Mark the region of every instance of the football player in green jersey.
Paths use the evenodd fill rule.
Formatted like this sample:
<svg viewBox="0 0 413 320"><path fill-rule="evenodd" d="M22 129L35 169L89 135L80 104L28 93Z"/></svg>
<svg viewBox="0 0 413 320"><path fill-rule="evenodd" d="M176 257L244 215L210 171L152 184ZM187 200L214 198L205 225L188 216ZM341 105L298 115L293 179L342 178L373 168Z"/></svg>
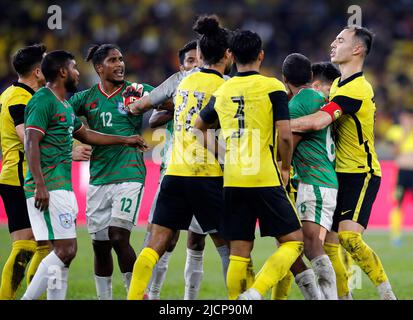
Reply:
<svg viewBox="0 0 413 320"><path fill-rule="evenodd" d="M77 212L77 205L75 196L72 190L71 176L72 148L73 136L80 141L92 145L108 145L119 144L134 147L139 146L145 150L146 146L140 135L122 136L103 134L85 128L75 115L72 106L65 99L66 93L76 91L79 75L73 55L65 51L60 50L51 52L45 56L41 64L41 69L47 82L46 86L35 93L25 109L25 149L29 168L24 185L30 221L36 241L44 241L48 240L52 242L53 251L43 259L23 297L25 300L37 299L47 288L47 298L51 300L60 300L65 299L67 290L68 270L70 264L76 254L77 246L75 224Z"/></svg>
<svg viewBox="0 0 413 320"><path fill-rule="evenodd" d="M126 290L128 290L136 255L129 241L132 228L136 223L143 193L146 170L143 158L143 154L140 150L119 146L97 146L93 148L90 166L90 180L87 198L87 226L92 238L95 256L94 265L97 294L99 299L112 299L112 283L113 263L111 251L115 250ZM120 49L114 44L93 45L89 50L86 60L91 61L101 81L89 89L75 94L70 100L76 114L85 117L90 128L102 133L126 136L140 133L143 115L134 116L127 113L124 108L124 99L122 94L131 83L124 79L125 65ZM151 86L145 84L140 86L139 95L145 94L152 90ZM136 98L129 95L128 99Z"/></svg>
<svg viewBox="0 0 413 320"><path fill-rule="evenodd" d="M330 125L322 130L307 133L304 135L294 134L295 150L293 156L294 175L293 180L298 181L298 187L296 205L297 210L303 223L304 245L304 253L309 260L317 277L321 295L320 299L333 300L337 299L336 283L334 270L330 260L323 249L323 245L327 234L331 229L333 215L336 204L337 191L338 185L335 170L335 147ZM294 53L287 56L283 64L283 72L284 80L292 96L289 105L290 116L292 119L310 114L320 109L326 101L322 94L311 88L312 71L310 60L301 54ZM311 269L303 272L312 272ZM298 283L300 287L305 287Z"/></svg>

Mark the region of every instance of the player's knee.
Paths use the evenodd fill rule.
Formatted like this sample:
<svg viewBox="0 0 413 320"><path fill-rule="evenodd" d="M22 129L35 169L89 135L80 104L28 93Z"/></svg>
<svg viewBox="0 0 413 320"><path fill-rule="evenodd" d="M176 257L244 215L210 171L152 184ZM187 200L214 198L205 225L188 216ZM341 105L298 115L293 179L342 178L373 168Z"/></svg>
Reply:
<svg viewBox="0 0 413 320"><path fill-rule="evenodd" d="M318 235L314 233L309 233L311 234L304 234L304 253L307 258L311 259L314 257L324 253L323 245L321 240Z"/></svg>
<svg viewBox="0 0 413 320"><path fill-rule="evenodd" d="M187 248L193 250L199 251L203 251L205 247L205 235L199 234L189 231L188 234Z"/></svg>
<svg viewBox="0 0 413 320"><path fill-rule="evenodd" d="M170 242L169 247L167 249L168 252L172 252L175 248L179 239L179 230L177 231L176 232L174 236Z"/></svg>
<svg viewBox="0 0 413 320"><path fill-rule="evenodd" d="M77 248L76 244L72 244L70 245L64 246L57 248L55 248L55 252L56 254L62 261L66 266L69 266L71 262L75 257L77 252Z"/></svg>

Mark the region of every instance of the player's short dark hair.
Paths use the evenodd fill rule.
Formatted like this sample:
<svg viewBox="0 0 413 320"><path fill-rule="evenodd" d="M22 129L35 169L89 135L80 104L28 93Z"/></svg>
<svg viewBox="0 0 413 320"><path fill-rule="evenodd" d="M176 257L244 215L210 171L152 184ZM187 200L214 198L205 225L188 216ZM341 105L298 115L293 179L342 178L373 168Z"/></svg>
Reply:
<svg viewBox="0 0 413 320"><path fill-rule="evenodd" d="M360 40L363 44L365 48L365 55L366 57L369 53L371 49L373 43L374 35L370 30L364 27L356 26L349 26L344 29L348 29L354 31L354 36Z"/></svg>
<svg viewBox="0 0 413 320"><path fill-rule="evenodd" d="M312 79L311 61L305 56L301 54L297 53L292 53L286 57L283 63L282 68L282 72L284 76L288 82L295 86L300 86L309 83Z"/></svg>
<svg viewBox="0 0 413 320"><path fill-rule="evenodd" d="M43 44L36 44L19 49L12 57L12 64L14 69L19 76L27 76L34 68L38 64L42 62L43 56L46 51L46 46Z"/></svg>
<svg viewBox="0 0 413 320"><path fill-rule="evenodd" d="M70 61L74 59L74 55L72 53L62 50L57 50L49 53L43 58L41 65L41 70L44 75L47 82L51 82L55 81L59 73L61 68L66 68Z"/></svg>
<svg viewBox="0 0 413 320"><path fill-rule="evenodd" d="M197 41L195 40L191 40L193 41L188 42L183 48L179 50L178 54L180 65L183 65L184 63L185 58L185 54L190 51L196 49L197 45Z"/></svg>
<svg viewBox="0 0 413 320"><path fill-rule="evenodd" d="M331 83L337 78L341 76L341 74L339 70L333 63L329 62L316 62L318 63L313 63L311 67L313 75L313 81L318 80L324 83Z"/></svg>
<svg viewBox="0 0 413 320"><path fill-rule="evenodd" d="M258 56L262 49L262 41L260 37L257 33L247 30L237 30L234 34L230 42L230 50L233 54L237 63L242 64L247 64L257 60Z"/></svg>
<svg viewBox="0 0 413 320"><path fill-rule="evenodd" d="M230 31L224 28L220 27L218 19L216 15L205 15L198 18L192 29L202 36L198 39L198 44L204 60L205 64L214 64L220 61L224 57L225 52L228 48L231 35Z"/></svg>
<svg viewBox="0 0 413 320"><path fill-rule="evenodd" d="M104 60L108 55L111 50L115 49L120 51L120 49L117 45L113 44L105 44L99 45L98 44L91 46L88 50L88 52L85 60L88 61L92 60L93 65L95 66L102 63Z"/></svg>

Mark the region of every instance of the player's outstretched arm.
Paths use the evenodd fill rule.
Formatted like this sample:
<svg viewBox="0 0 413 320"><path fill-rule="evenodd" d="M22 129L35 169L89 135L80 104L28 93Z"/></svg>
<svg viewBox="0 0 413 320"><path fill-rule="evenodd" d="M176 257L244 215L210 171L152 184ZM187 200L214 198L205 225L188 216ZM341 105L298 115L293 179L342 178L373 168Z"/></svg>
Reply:
<svg viewBox="0 0 413 320"><path fill-rule="evenodd" d="M136 147L143 151L147 151L148 147L144 139L139 135L126 136L110 135L87 129L83 125L80 129L74 132L73 136L78 140L83 143L91 145L125 145L131 147Z"/></svg>
<svg viewBox="0 0 413 320"><path fill-rule="evenodd" d="M151 128L155 128L163 125L170 121L173 117L173 112L171 112L167 110L154 110L149 120L149 124Z"/></svg>
<svg viewBox="0 0 413 320"><path fill-rule="evenodd" d="M43 175L41 170L40 159L40 149L39 145L45 134L37 130L28 128L26 130L25 145L25 149L27 162L29 166L30 171L32 175L36 186L35 191L35 207L41 211L45 211L48 210L49 202L49 193L46 187Z"/></svg>
<svg viewBox="0 0 413 320"><path fill-rule="evenodd" d="M124 104L126 105L124 106L128 108L130 113L136 115L142 114L149 110L153 108L153 106L148 96L144 96L133 102L128 105Z"/></svg>
<svg viewBox="0 0 413 320"><path fill-rule="evenodd" d="M290 127L290 120L281 120L276 122L278 133L278 149L282 164L281 165L281 173L283 181L282 181L285 186L288 184L290 174L290 170L293 148L293 142L292 135Z"/></svg>
<svg viewBox="0 0 413 320"><path fill-rule="evenodd" d="M312 131L318 131L323 129L332 123L332 118L327 112L323 111L318 111L314 113L300 118L292 119L290 124L292 132L297 132L302 133Z"/></svg>

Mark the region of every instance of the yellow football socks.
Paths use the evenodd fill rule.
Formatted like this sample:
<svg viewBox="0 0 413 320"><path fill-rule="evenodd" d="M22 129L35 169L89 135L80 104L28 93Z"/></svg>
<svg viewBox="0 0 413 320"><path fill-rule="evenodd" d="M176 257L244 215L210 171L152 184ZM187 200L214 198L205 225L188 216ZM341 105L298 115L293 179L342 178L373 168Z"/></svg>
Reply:
<svg viewBox="0 0 413 320"><path fill-rule="evenodd" d="M349 252L353 259L359 266L368 276L375 286L377 286L384 282L388 281L388 279L381 262L379 258L375 252L363 241L360 233L349 231L343 231L338 234L340 242L345 249Z"/></svg>
<svg viewBox="0 0 413 320"><path fill-rule="evenodd" d="M284 278L282 278L274 287L273 285L271 296L271 300L287 300L289 295L291 291L292 283L294 279L294 277L291 271L289 271Z"/></svg>
<svg viewBox="0 0 413 320"><path fill-rule="evenodd" d="M247 289L249 289L253 284L255 280L255 274L252 260L252 258L248 264L247 269Z"/></svg>
<svg viewBox="0 0 413 320"><path fill-rule="evenodd" d="M236 300L239 295L243 292L247 290L247 270L250 263L251 259L233 255L229 256L230 261L227 273L227 283L228 295L230 300Z"/></svg>
<svg viewBox="0 0 413 320"><path fill-rule="evenodd" d="M134 265L132 277L129 290L127 300L142 300L145 291L152 275L152 272L155 266L159 259L159 254L154 250L148 247L147 247L142 250L137 259Z"/></svg>
<svg viewBox="0 0 413 320"><path fill-rule="evenodd" d="M337 294L339 298L344 297L348 295L350 291L348 283L349 275L348 270L346 269L340 256L340 245L333 243L324 243L324 249L330 260L333 266L336 276Z"/></svg>
<svg viewBox="0 0 413 320"><path fill-rule="evenodd" d="M36 250L37 244L35 241L27 240L19 240L12 243L12 250L4 266L2 274L2 278L0 290L0 300L11 300L16 298L16 292L19 287L24 276L26 267Z"/></svg>
<svg viewBox="0 0 413 320"><path fill-rule="evenodd" d="M49 247L48 245L45 245L41 246L37 246L36 250L31 260L27 270L26 281L27 286L29 285L39 265L43 259L44 258L49 254Z"/></svg>
<svg viewBox="0 0 413 320"><path fill-rule="evenodd" d="M303 251L303 242L297 241L290 241L281 244L277 251L271 256L267 260L261 270L257 276L252 288L256 290L261 296L265 296L266 292L271 288L277 284L281 279L285 277L289 270L291 266L302 253Z"/></svg>

